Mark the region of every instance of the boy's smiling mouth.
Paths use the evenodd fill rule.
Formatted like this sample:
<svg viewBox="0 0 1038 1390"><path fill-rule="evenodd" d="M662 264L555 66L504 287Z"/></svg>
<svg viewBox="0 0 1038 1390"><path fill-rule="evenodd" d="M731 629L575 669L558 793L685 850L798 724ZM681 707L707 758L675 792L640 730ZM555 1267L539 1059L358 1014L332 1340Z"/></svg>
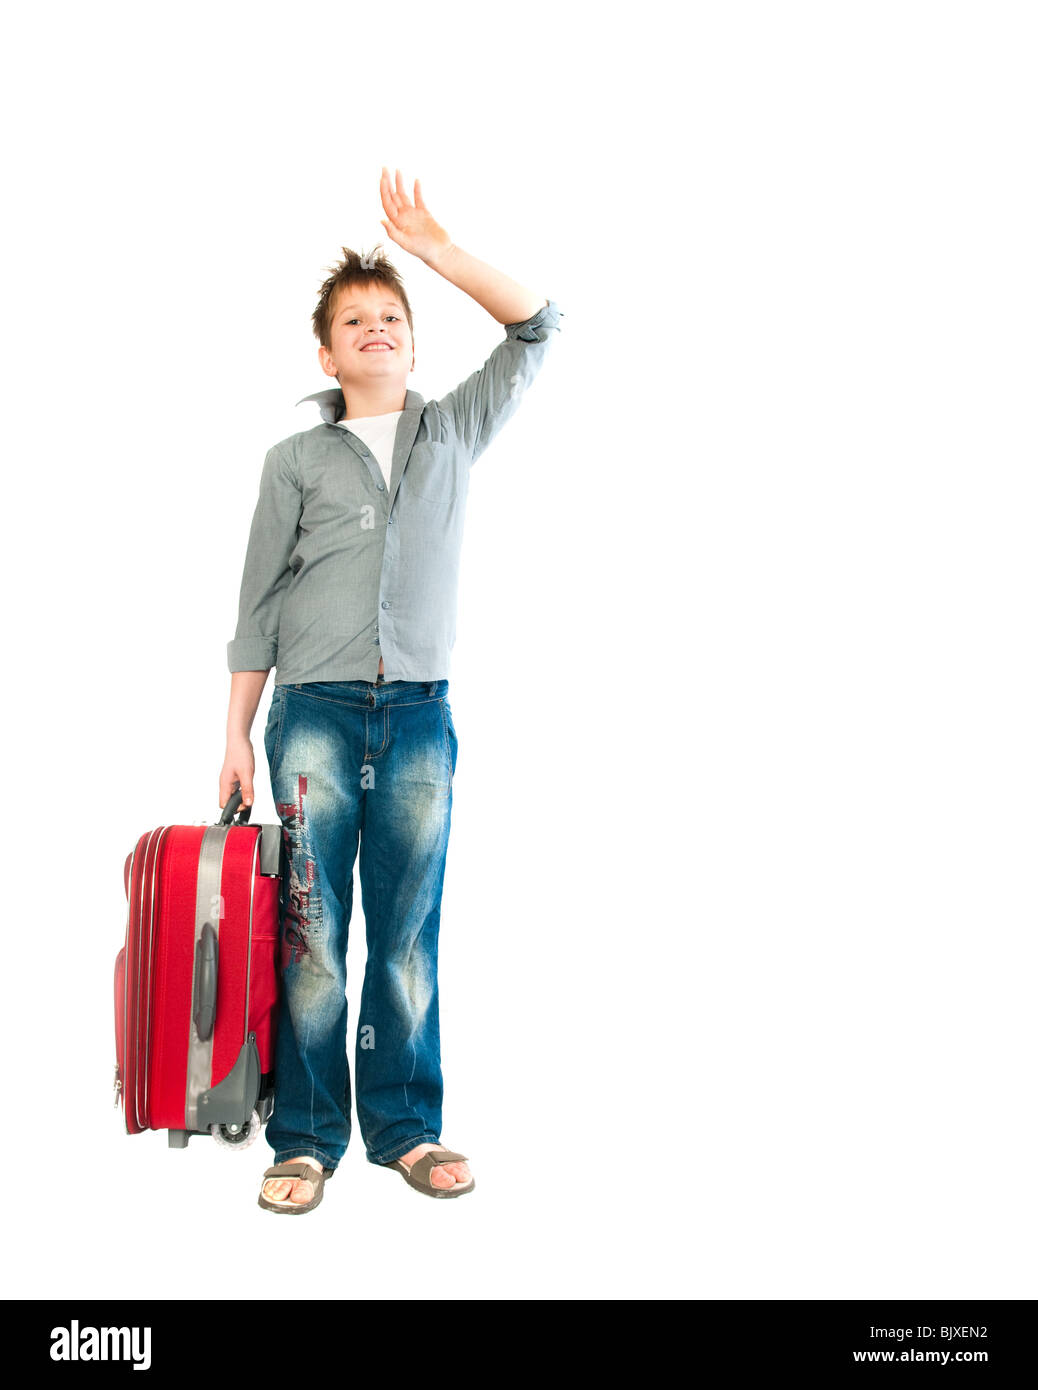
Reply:
<svg viewBox="0 0 1038 1390"><path fill-rule="evenodd" d="M383 350L390 351L395 350L391 344L382 342L366 343L361 349L362 352L373 350Z"/></svg>

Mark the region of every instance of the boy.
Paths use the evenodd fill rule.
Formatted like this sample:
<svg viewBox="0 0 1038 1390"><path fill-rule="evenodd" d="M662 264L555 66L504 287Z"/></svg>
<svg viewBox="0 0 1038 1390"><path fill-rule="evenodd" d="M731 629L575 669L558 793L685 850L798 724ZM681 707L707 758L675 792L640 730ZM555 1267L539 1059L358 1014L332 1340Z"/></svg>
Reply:
<svg viewBox="0 0 1038 1390"><path fill-rule="evenodd" d="M367 263L350 251L324 284L313 322L322 370L339 385L313 395L324 423L283 440L267 453L246 555L235 638L227 645L232 684L220 804L240 785L245 805L252 804L255 763L249 733L270 668L278 669L265 738L272 788L288 851L282 901L281 953L282 997L275 1064L276 1105L266 1135L276 1154L258 1200L264 1210L297 1215L315 1208L349 1141L352 1084L346 1052L345 959L358 843L368 950L356 1050L357 1112L369 1161L399 1171L411 1187L438 1199L465 1195L476 1186L464 1156L440 1144L442 1091L436 971L439 916L458 748L446 678L455 634L457 577L470 468L512 414L543 362L562 311L456 246L427 210L416 178L413 203L383 167L380 189L389 237L479 302L507 331L481 369L440 400L428 402L405 384L415 362L410 305L394 269L382 258Z"/></svg>

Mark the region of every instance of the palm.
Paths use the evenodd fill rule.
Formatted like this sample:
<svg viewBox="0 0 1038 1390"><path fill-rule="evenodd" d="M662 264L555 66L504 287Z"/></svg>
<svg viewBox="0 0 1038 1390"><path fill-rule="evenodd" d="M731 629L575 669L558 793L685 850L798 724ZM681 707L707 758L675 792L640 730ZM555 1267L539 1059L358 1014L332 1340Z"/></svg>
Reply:
<svg viewBox="0 0 1038 1390"><path fill-rule="evenodd" d="M422 199L419 180L415 178L413 203L407 196L400 170L396 169L396 187L394 188L387 169L383 166L380 184L381 199L389 221L381 221L391 239L408 251L422 259L428 259L449 246L450 238L443 228L435 221Z"/></svg>

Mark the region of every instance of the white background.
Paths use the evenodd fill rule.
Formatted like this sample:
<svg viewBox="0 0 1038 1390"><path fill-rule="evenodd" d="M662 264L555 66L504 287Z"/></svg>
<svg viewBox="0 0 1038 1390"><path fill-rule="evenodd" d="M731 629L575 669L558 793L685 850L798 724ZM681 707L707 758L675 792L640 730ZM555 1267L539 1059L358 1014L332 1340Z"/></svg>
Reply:
<svg viewBox="0 0 1038 1390"><path fill-rule="evenodd" d="M3 266L7 577L4 748L7 930L3 1105L6 1297L639 1298L1035 1298L1035 1269L1035 419L1036 227L1033 9L1025 4L881 3L350 6L56 4L7 17ZM215 820L241 567L265 449L319 419L299 398L325 386L309 324L318 286L344 246L385 249L405 278L415 314L416 388L431 400L474 371L504 334L485 311L385 237L377 185L382 164L401 168L457 243L560 305L566 315L545 369L473 475L450 692L460 744L440 943L446 1143L469 1155L478 1186L470 1201L434 1204L365 1162L359 1138L311 1219L280 1223L256 1207L266 1141L234 1155L203 1139L170 1153L163 1133L128 1138L113 1103L112 966L125 929L123 857L155 825ZM262 746L270 686L253 727L260 772L254 822L275 820ZM348 985L355 1019L364 957L359 895Z"/></svg>

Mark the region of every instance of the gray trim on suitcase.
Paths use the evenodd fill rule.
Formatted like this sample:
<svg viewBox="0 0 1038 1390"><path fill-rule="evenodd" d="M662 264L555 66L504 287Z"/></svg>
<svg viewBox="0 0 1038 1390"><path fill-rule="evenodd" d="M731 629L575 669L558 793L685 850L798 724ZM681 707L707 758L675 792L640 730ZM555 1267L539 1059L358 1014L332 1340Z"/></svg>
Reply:
<svg viewBox="0 0 1038 1390"><path fill-rule="evenodd" d="M219 940L223 857L230 826L218 824L207 827L200 846L196 896L195 924L192 951L193 959L206 924L212 925ZM194 1020L196 1008L195 993L196 980L193 973L190 1014L185 1109L185 1127L188 1131L206 1127L208 1122L200 1126L198 1099L210 1087L212 1070L213 1033L204 1042L199 1036Z"/></svg>
<svg viewBox="0 0 1038 1390"><path fill-rule="evenodd" d="M204 1129L216 1123L228 1126L246 1124L257 1104L261 1080L259 1055L254 1032L248 1038L241 1050L234 1066L221 1083L200 1095L198 1109Z"/></svg>
<svg viewBox="0 0 1038 1390"><path fill-rule="evenodd" d="M280 822L275 825L265 824L261 825L260 847L260 873L265 876L280 876L283 829Z"/></svg>

